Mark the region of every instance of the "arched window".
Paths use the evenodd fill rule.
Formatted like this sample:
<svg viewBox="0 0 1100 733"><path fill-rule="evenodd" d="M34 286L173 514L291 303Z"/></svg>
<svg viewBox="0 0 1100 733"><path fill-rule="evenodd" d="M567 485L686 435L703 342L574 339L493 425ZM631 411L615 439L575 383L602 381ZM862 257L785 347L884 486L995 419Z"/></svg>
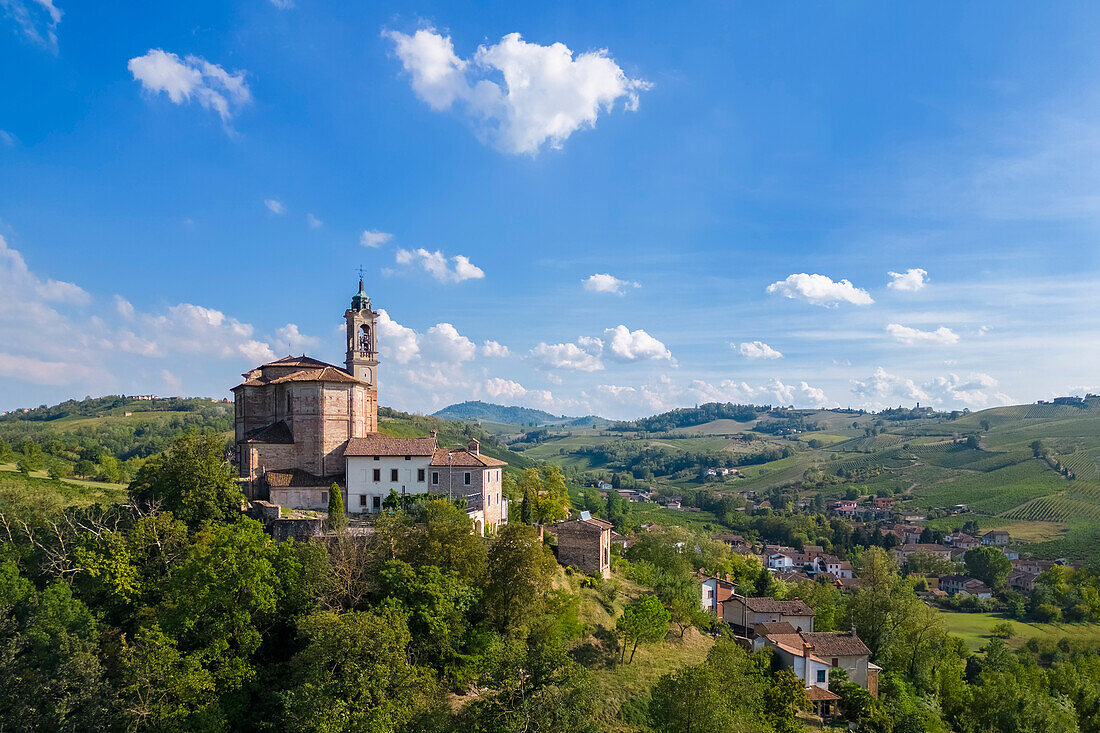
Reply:
<svg viewBox="0 0 1100 733"><path fill-rule="evenodd" d="M359 351L371 351L371 330L369 324L364 324L360 326L359 339Z"/></svg>

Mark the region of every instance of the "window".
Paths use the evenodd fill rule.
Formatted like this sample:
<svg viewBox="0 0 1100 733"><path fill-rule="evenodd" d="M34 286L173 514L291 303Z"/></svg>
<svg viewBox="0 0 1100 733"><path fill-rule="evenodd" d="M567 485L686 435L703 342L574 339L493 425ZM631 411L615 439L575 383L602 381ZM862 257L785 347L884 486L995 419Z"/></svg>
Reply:
<svg viewBox="0 0 1100 733"><path fill-rule="evenodd" d="M824 669L818 669L816 672L816 679L817 683L822 683L826 682L826 677L827 671Z"/></svg>
<svg viewBox="0 0 1100 733"><path fill-rule="evenodd" d="M424 482L425 478L426 470L422 468L417 470L417 482Z"/></svg>
<svg viewBox="0 0 1100 733"><path fill-rule="evenodd" d="M465 472L464 475L464 484L466 485L470 485L471 483L471 473L469 472Z"/></svg>
<svg viewBox="0 0 1100 733"><path fill-rule="evenodd" d="M406 455L405 457L404 455L404 460L409 461L412 459L411 455Z"/></svg>
<svg viewBox="0 0 1100 733"><path fill-rule="evenodd" d="M359 505L361 506L365 506L366 504L366 495L359 495Z"/></svg>
<svg viewBox="0 0 1100 733"><path fill-rule="evenodd" d="M433 470L432 475L431 482L434 486L439 484L439 473Z"/></svg>
<svg viewBox="0 0 1100 733"><path fill-rule="evenodd" d="M838 665L838 658L835 657L831 659L831 666L833 667L837 667Z"/></svg>
<svg viewBox="0 0 1100 733"><path fill-rule="evenodd" d="M380 456L376 455L372 457L374 461L378 461L380 460Z"/></svg>
<svg viewBox="0 0 1100 733"><path fill-rule="evenodd" d="M396 482L399 480L399 470L395 468L390 470L391 481Z"/></svg>
<svg viewBox="0 0 1100 733"><path fill-rule="evenodd" d="M373 509L378 511L381 507L381 496L373 496L372 499Z"/></svg>
<svg viewBox="0 0 1100 733"><path fill-rule="evenodd" d="M372 474L373 481L377 482L381 481L381 469L373 469Z"/></svg>
<svg viewBox="0 0 1100 733"><path fill-rule="evenodd" d="M328 501L328 492L322 492L321 495L321 503L327 503Z"/></svg>
<svg viewBox="0 0 1100 733"><path fill-rule="evenodd" d="M288 415L292 410L292 394L288 391L286 395L286 411Z"/></svg>

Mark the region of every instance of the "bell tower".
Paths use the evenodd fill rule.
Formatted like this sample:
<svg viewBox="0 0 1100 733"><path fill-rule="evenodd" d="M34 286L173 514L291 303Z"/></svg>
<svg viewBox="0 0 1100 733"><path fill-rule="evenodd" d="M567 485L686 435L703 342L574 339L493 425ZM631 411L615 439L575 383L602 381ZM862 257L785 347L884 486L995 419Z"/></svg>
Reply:
<svg viewBox="0 0 1100 733"><path fill-rule="evenodd" d="M372 310L370 298L364 292L362 274L360 274L359 291L353 296L350 307L345 313L347 328L347 342L346 369L351 375L376 389L378 385L377 335L376 328L377 313Z"/></svg>

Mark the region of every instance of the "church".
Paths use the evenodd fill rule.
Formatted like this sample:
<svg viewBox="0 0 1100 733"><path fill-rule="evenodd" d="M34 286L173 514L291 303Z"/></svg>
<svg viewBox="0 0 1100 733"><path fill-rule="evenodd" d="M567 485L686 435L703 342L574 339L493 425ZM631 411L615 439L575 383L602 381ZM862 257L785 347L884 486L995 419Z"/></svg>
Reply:
<svg viewBox="0 0 1100 733"><path fill-rule="evenodd" d="M243 381L234 388L236 460L242 489L248 498L265 500L288 509L327 510L331 485L339 486L348 514L367 515L380 512L390 491L405 495L430 492L466 500L466 510L476 532L483 534L508 521L508 503L501 494L504 462L482 454L476 439L460 450L439 447L435 431L427 438L395 438L378 432L379 357L375 312L360 280L358 290L345 313L347 348L344 368L305 356L290 356L255 367L243 374Z"/></svg>

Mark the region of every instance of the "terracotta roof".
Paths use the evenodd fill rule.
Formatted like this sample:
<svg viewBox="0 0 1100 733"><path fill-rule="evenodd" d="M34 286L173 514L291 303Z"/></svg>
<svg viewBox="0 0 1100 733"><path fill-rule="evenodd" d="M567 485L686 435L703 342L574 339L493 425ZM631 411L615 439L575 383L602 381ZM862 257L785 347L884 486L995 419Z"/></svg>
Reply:
<svg viewBox="0 0 1100 733"><path fill-rule="evenodd" d="M584 522L591 525L599 527L601 530L612 529L614 525L612 523L596 518L590 518L588 519L579 519L578 521Z"/></svg>
<svg viewBox="0 0 1100 733"><path fill-rule="evenodd" d="M797 657L802 657L806 655L806 650L804 641L798 632L791 634L771 634L765 637L766 640L775 646ZM826 660L817 655L815 650L810 649L809 658L824 664L830 664Z"/></svg>
<svg viewBox="0 0 1100 733"><path fill-rule="evenodd" d="M476 454L466 449L456 450L450 450L438 447L435 451L430 465L440 467L473 467L477 468L505 466L507 463L480 453Z"/></svg>
<svg viewBox="0 0 1100 733"><path fill-rule="evenodd" d="M288 426L283 421L279 421L270 425L250 431L245 437L244 442L267 444L294 444L293 436Z"/></svg>
<svg viewBox="0 0 1100 733"><path fill-rule="evenodd" d="M870 655L870 651L854 632L802 632L801 636L807 642L813 645L815 654L825 657L854 656Z"/></svg>
<svg viewBox="0 0 1100 733"><path fill-rule="evenodd" d="M773 634L796 634L796 629L790 623L783 621L779 622L767 622L757 623L754 627L758 636L767 636Z"/></svg>
<svg viewBox="0 0 1100 733"><path fill-rule="evenodd" d="M833 701L841 699L839 695L817 685L813 685L806 689L806 693L807 699L813 702Z"/></svg>
<svg viewBox="0 0 1100 733"><path fill-rule="evenodd" d="M782 601L767 597L745 598L746 605L751 611L759 613L781 613L785 615L812 616L816 613L804 602L800 600L790 600Z"/></svg>
<svg viewBox="0 0 1100 733"><path fill-rule="evenodd" d="M317 476L300 469L282 469L278 470L269 470L263 475L269 487L278 488L313 487L329 487L334 482L341 482L344 478L344 474L336 474L329 476Z"/></svg>
<svg viewBox="0 0 1100 733"><path fill-rule="evenodd" d="M260 365L260 368L271 366L293 366L317 368L328 367L339 368L334 365L303 355L297 357L289 355L286 357Z"/></svg>
<svg viewBox="0 0 1100 733"><path fill-rule="evenodd" d="M401 456L405 455L426 456L434 455L437 449L437 440L433 438L401 438L384 435L380 433L372 433L362 437L350 439L344 452L346 457L381 456Z"/></svg>
<svg viewBox="0 0 1100 733"><path fill-rule="evenodd" d="M290 373L284 376L269 380L266 384L278 384L292 382L328 382L351 383L363 383L341 368L333 366L326 366L318 369L307 369Z"/></svg>
<svg viewBox="0 0 1100 733"><path fill-rule="evenodd" d="M950 552L950 548L941 545L922 543L909 543L893 548L897 551L907 553L945 553Z"/></svg>

